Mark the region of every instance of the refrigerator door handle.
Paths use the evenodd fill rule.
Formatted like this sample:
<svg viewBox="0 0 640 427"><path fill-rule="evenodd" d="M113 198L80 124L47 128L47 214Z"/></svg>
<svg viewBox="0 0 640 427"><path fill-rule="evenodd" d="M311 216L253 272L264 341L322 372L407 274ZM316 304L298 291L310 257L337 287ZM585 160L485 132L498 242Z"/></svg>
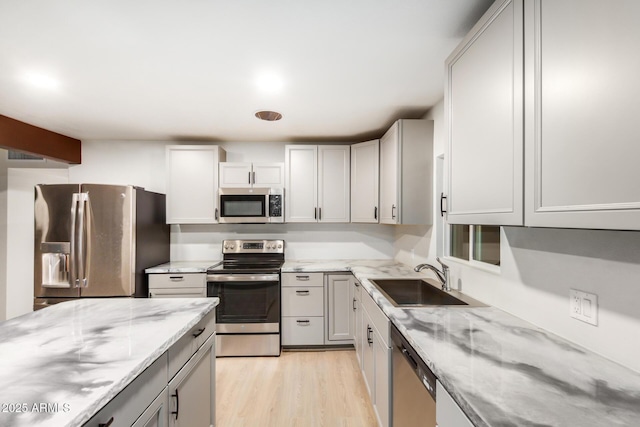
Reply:
<svg viewBox="0 0 640 427"><path fill-rule="evenodd" d="M85 243L86 237L85 223L86 209L88 198L88 193L78 193L78 199L79 205L77 213L79 220L78 224L77 245L77 249L78 261L77 265L78 269L78 287L86 287L88 286L86 274L86 260L87 260Z"/></svg>
<svg viewBox="0 0 640 427"><path fill-rule="evenodd" d="M74 193L72 197L71 212L70 253L70 265L69 272L70 270L69 280L71 287L77 287L78 280L77 269L77 237L76 233L77 227L78 202L79 198L79 194Z"/></svg>

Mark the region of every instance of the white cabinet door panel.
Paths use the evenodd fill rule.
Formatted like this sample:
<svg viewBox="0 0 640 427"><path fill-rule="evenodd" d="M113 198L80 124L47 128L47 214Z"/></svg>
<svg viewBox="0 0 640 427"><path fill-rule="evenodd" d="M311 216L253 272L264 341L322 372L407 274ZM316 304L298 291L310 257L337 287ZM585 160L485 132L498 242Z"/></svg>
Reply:
<svg viewBox="0 0 640 427"><path fill-rule="evenodd" d="M447 216L448 223L474 224L523 225L523 9L522 0L496 2L447 60L446 64L447 74L445 104L445 121L447 128L448 185Z"/></svg>
<svg viewBox="0 0 640 427"><path fill-rule="evenodd" d="M253 182L254 186L259 187L282 188L284 187L284 163L253 163Z"/></svg>
<svg viewBox="0 0 640 427"><path fill-rule="evenodd" d="M286 146L285 171L285 185L286 189L285 194L285 214L286 222L317 222L317 161L318 151L317 146L302 145Z"/></svg>
<svg viewBox="0 0 640 427"><path fill-rule="evenodd" d="M379 194L379 140L374 140L357 144L351 145L351 222L366 223L377 223L379 216L378 208Z"/></svg>
<svg viewBox="0 0 640 427"><path fill-rule="evenodd" d="M379 207L380 223L385 224L398 224L398 218L397 211L398 207L398 188L399 160L398 156L399 144L399 133L398 128L399 124L397 121L385 134L380 141L380 203Z"/></svg>
<svg viewBox="0 0 640 427"><path fill-rule="evenodd" d="M348 343L352 342L353 328L352 314L353 312L353 299L352 292L353 275L327 275L327 302L326 307L327 329L327 345L333 342Z"/></svg>
<svg viewBox="0 0 640 427"><path fill-rule="evenodd" d="M319 146L318 149L318 208L319 206L318 218L319 222L350 222L350 146Z"/></svg>
<svg viewBox="0 0 640 427"><path fill-rule="evenodd" d="M232 188L236 187L241 188L251 187L251 179L252 163L225 162L220 164L219 177L219 187L228 188Z"/></svg>
<svg viewBox="0 0 640 427"><path fill-rule="evenodd" d="M528 5L525 27L527 31L526 106L527 127L526 142L527 173L526 224L532 226L622 229L640 229L640 178L637 115L640 92L637 77L640 73L640 60L635 53L640 42L640 2L633 0L621 0L614 3L594 0L539 0Z"/></svg>

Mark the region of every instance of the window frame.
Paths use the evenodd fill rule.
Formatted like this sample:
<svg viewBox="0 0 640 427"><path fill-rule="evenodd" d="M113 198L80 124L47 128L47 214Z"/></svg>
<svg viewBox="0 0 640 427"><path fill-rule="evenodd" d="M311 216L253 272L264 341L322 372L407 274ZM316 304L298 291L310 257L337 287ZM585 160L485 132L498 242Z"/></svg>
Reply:
<svg viewBox="0 0 640 427"><path fill-rule="evenodd" d="M499 225L500 233L500 259L501 265L495 265L474 259L475 243L475 229L476 225L464 225L469 227L469 259L459 258L451 255L451 226L460 224L450 224L445 221L444 234L444 247L445 251L444 258L446 261L450 261L495 274L501 274L502 256L502 227Z"/></svg>

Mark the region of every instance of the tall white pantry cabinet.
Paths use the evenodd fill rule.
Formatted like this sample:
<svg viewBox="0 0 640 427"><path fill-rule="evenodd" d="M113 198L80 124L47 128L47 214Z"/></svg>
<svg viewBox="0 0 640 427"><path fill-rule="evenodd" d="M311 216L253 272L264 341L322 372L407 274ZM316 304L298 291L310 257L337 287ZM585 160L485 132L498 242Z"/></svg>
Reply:
<svg viewBox="0 0 640 427"><path fill-rule="evenodd" d="M640 230L640 171L636 161L640 157L639 132L636 124L640 95L640 62L634 54L640 44L640 1L620 0L614 3L597 0L503 0L495 3L447 60L447 79L445 95L445 121L447 129L448 179L447 220L451 223Z"/></svg>

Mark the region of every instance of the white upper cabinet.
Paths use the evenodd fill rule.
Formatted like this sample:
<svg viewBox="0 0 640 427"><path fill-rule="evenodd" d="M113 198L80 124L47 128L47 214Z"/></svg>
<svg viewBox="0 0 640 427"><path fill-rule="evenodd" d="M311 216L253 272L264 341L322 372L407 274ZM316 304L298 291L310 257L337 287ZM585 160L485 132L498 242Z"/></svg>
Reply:
<svg viewBox="0 0 640 427"><path fill-rule="evenodd" d="M402 119L395 122L380 140L380 202L379 207L380 223L387 224L432 224L432 191L433 137L433 120Z"/></svg>
<svg viewBox="0 0 640 427"><path fill-rule="evenodd" d="M445 118L448 167L447 216L448 223L464 224L523 225L523 0L496 1L448 58L446 62Z"/></svg>
<svg viewBox="0 0 640 427"><path fill-rule="evenodd" d="M350 147L343 145L287 145L285 152L285 214L286 222L349 222L350 218L349 193Z"/></svg>
<svg viewBox="0 0 640 427"><path fill-rule="evenodd" d="M253 163L231 162L225 162L220 164L219 179L219 186L223 188L242 188L261 187L280 188L284 187L284 163Z"/></svg>
<svg viewBox="0 0 640 427"><path fill-rule="evenodd" d="M379 213L379 140L365 142L351 145L351 222L364 223L378 223Z"/></svg>
<svg viewBox="0 0 640 427"><path fill-rule="evenodd" d="M525 21L525 48L526 116L525 153L527 173L525 223L531 226L640 230L640 153L638 115L640 62L637 53L640 42L640 3L636 0L619 0L615 2L596 0L540 0L526 4Z"/></svg>
<svg viewBox="0 0 640 427"><path fill-rule="evenodd" d="M217 197L218 183L218 164L226 159L226 152L218 146L204 145L176 145L167 147L166 152L167 176L167 223L172 224L203 223L217 223L218 215Z"/></svg>

